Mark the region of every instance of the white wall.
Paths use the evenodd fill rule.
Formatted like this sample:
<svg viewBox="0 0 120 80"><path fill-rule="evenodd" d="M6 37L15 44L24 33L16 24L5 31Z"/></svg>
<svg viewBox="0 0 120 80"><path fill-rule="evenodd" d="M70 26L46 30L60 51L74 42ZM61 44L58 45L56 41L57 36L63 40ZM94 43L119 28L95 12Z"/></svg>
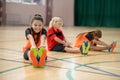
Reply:
<svg viewBox="0 0 120 80"><path fill-rule="evenodd" d="M64 25L70 26L74 25L74 0L53 0L53 17L56 16L58 16L62 18L64 22Z"/></svg>
<svg viewBox="0 0 120 80"><path fill-rule="evenodd" d="M37 13L41 14L43 17L45 22L46 17L44 16L46 16L45 5L44 6L40 5L31 5L27 4L15 3L6 3L6 24L9 25L29 25L30 22L33 15ZM53 13L52 11L53 15L51 16L55 17L53 16L58 16L62 18L64 22L65 27L66 26L70 26L74 25L74 0L53 0Z"/></svg>
<svg viewBox="0 0 120 80"><path fill-rule="evenodd" d="M9 25L29 25L32 17L34 16L34 14L38 13L42 15L45 21L45 14L46 16L45 11L45 7L44 6L36 5L25 4L17 3L7 3L6 6L6 24Z"/></svg>

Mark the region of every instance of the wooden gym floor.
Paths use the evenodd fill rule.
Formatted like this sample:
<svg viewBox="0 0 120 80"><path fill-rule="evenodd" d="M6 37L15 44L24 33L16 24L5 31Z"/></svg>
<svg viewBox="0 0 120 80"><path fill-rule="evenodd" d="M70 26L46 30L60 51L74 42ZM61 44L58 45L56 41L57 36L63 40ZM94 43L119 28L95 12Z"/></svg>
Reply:
<svg viewBox="0 0 120 80"><path fill-rule="evenodd" d="M62 28L67 39L68 40L73 44L73 41L75 37L78 33L92 30L97 29L101 29L103 33L103 38L102 36L101 40L104 40L106 43L111 44L113 40L116 40L118 43L116 48L115 49L114 53L108 53L108 51L96 52L98 51L89 51L89 54L86 56L79 54L75 54L59 52L48 52L48 59L46 63L44 68L35 68L28 62L30 61L25 61L23 58L22 48L25 43L25 36L24 32L26 28L27 27L21 26L14 27L8 26L10 27L0 27L0 80L120 80L120 28L100 28L94 27L96 28L88 27L64 27Z"/></svg>

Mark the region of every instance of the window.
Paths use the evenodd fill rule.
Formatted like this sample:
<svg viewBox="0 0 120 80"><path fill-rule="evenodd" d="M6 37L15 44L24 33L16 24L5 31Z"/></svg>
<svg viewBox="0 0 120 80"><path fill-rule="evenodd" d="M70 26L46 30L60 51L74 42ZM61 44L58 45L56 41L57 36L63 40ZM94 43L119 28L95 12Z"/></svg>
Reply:
<svg viewBox="0 0 120 80"><path fill-rule="evenodd" d="M23 3L27 4L25 3L30 4L41 4L41 2L44 3L42 2L46 0L5 0L8 2L13 2L17 3L21 3L25 4Z"/></svg>
<svg viewBox="0 0 120 80"><path fill-rule="evenodd" d="M21 3L21 0L6 0L6 2L12 2Z"/></svg>
<svg viewBox="0 0 120 80"><path fill-rule="evenodd" d="M33 0L22 0L22 2L27 3L33 3Z"/></svg>

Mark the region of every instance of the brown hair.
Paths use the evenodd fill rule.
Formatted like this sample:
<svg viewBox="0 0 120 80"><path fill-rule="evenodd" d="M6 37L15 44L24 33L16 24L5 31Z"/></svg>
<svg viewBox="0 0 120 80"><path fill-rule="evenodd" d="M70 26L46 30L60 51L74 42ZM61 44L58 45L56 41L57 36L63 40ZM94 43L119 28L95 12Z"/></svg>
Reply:
<svg viewBox="0 0 120 80"><path fill-rule="evenodd" d="M39 33L35 33L32 27L31 28L31 33L34 39L36 45L39 41L41 32ZM39 14L35 14L31 22L31 24L32 24L34 20L41 20L39 21L44 22L42 16ZM34 36L36 34L37 36L36 40Z"/></svg>
<svg viewBox="0 0 120 80"><path fill-rule="evenodd" d="M102 37L102 33L101 30L96 30L91 32L96 36L100 38Z"/></svg>
<svg viewBox="0 0 120 80"><path fill-rule="evenodd" d="M31 22L31 23L35 20L41 20L39 21L44 22L42 16L39 14L35 14Z"/></svg>

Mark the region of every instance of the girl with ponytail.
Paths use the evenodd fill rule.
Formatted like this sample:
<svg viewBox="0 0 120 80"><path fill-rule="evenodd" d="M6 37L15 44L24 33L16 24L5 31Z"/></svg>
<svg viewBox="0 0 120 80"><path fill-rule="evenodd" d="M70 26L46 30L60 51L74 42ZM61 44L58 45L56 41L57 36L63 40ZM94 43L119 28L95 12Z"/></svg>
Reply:
<svg viewBox="0 0 120 80"><path fill-rule="evenodd" d="M35 15L32 20L30 24L30 27L25 30L26 42L25 46L23 48L23 53L24 53L23 55L25 60L30 60L34 66L43 66L45 61L46 55L46 51L45 47L46 47L45 43L46 37L46 30L44 28L44 22L42 16L38 14L35 14Z"/></svg>

